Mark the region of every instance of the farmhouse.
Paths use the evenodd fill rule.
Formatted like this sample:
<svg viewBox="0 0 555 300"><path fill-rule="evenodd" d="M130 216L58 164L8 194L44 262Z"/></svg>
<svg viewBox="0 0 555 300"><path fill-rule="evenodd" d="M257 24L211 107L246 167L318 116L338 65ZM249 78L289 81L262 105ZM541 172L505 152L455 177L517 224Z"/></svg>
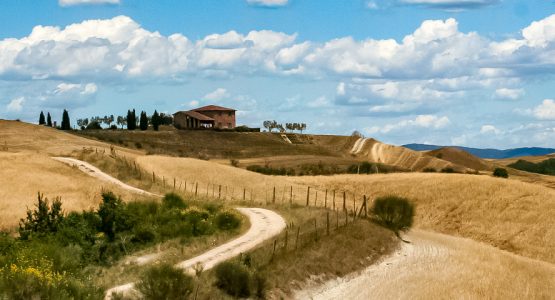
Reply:
<svg viewBox="0 0 555 300"><path fill-rule="evenodd" d="M236 110L214 105L210 105L187 111L180 111L173 114L174 118L174 126L179 129L189 129L210 128L231 129L236 127L236 121L235 114Z"/></svg>

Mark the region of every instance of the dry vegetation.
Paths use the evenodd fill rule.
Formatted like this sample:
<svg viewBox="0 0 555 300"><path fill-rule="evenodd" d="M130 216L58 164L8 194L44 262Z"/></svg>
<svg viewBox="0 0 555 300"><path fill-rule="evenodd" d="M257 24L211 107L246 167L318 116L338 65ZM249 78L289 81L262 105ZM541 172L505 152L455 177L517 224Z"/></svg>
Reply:
<svg viewBox="0 0 555 300"><path fill-rule="evenodd" d="M292 179L295 183L306 184L322 188L344 189L373 197L391 194L407 197L416 203L416 220L415 224L418 228L429 229L439 232L471 238L525 256L555 263L555 191L541 186L524 183L516 180L501 179L484 176L453 174L403 174L384 175L340 175L328 177L305 177Z"/></svg>
<svg viewBox="0 0 555 300"><path fill-rule="evenodd" d="M417 230L407 235L412 244L402 244L402 250L378 265L374 265L359 273L348 276L344 279L333 280L322 286L312 287L297 294L297 298L332 299L342 298L347 299L551 299L555 290L555 267L551 264L533 260L512 254L471 240Z"/></svg>
<svg viewBox="0 0 555 300"><path fill-rule="evenodd" d="M436 150L425 152L427 155L445 160L450 162L454 164L464 166L470 169L481 171L492 171L493 167L492 163L488 162L465 151L461 149L452 147L445 147Z"/></svg>

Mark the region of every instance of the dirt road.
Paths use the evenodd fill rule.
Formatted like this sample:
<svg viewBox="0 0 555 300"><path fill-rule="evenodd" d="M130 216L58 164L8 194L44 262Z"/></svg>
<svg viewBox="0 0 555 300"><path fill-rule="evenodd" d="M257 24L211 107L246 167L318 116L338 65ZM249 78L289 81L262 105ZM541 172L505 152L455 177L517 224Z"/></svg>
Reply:
<svg viewBox="0 0 555 300"><path fill-rule="evenodd" d="M546 262L529 259L471 240L430 232L415 230L406 236L412 243L402 245L400 249L380 263L371 266L362 271L342 278L331 280L322 284L316 284L294 294L295 299L485 299L550 299L555 291L555 266Z"/></svg>
<svg viewBox="0 0 555 300"><path fill-rule="evenodd" d="M267 240L279 234L286 226L285 220L281 216L274 212L266 209L258 208L238 208L236 209L249 218L251 226L247 232L241 236L231 241L206 252L201 255L179 263L176 266L188 272L194 272L191 268L198 264L202 264L204 271L210 269L219 263L232 258L242 253L249 251ZM120 186L126 189L137 193L158 196L148 192L128 185L114 178L88 163L76 159L64 157L54 157L53 159L72 165L76 166L82 171L101 180L109 182ZM125 295L133 295L134 282L109 289L106 294L106 299L111 299L110 295L113 293L121 293Z"/></svg>
<svg viewBox="0 0 555 300"><path fill-rule="evenodd" d="M99 169L92 165L86 162L72 158L64 157L53 157L53 159L67 164L69 165L78 167L81 171L91 176L101 180L107 182L117 185L126 190L136 193L151 196L161 196L134 187L126 184L111 176L105 173Z"/></svg>

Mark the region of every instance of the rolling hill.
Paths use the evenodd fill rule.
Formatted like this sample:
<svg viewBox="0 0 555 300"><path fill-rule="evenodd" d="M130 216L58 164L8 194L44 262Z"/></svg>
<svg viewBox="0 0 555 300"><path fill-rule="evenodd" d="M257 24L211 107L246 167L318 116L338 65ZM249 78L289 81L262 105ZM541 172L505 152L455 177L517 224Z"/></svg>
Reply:
<svg viewBox="0 0 555 300"><path fill-rule="evenodd" d="M527 147L502 150L496 149L483 149L466 147L458 146L449 146L449 147L462 149L467 152L480 158L487 159L501 159L518 157L525 156L540 156L555 153L555 149L553 148ZM448 146L444 146L421 144L407 144L402 146L416 151L427 151L434 150L447 147Z"/></svg>
<svg viewBox="0 0 555 300"><path fill-rule="evenodd" d="M481 159L459 148L453 147L445 147L443 148L438 148L438 149L425 152L428 155L448 161L454 164L466 167L470 169L481 171L488 171L494 168L491 163Z"/></svg>

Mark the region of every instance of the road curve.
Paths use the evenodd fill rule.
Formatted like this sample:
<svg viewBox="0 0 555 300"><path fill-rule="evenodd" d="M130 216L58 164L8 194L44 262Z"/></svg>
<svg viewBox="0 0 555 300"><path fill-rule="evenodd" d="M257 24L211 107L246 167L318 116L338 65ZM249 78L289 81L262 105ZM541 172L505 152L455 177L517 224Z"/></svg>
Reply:
<svg viewBox="0 0 555 300"><path fill-rule="evenodd" d="M53 157L53 159L64 163L69 165L78 167L81 171L91 176L101 180L107 182L117 185L126 190L139 194L150 196L161 196L129 185L124 183L117 179L105 173L96 167L86 162L77 159L66 157Z"/></svg>
<svg viewBox="0 0 555 300"><path fill-rule="evenodd" d="M254 248L269 239L279 234L286 226L285 220L278 214L270 210L259 208L235 208L240 212L248 217L251 226L247 232L241 236L229 242L212 249L200 255L185 261L179 263L175 266L187 272L194 272L191 268L198 264L202 264L204 270L210 269L219 263L237 256ZM88 163L73 158L63 157L52 157L56 160L73 166L77 166L80 170L98 179L115 184L127 190L141 194L153 196L160 196L155 194L133 187L122 182L105 173ZM106 299L111 299L112 293L121 293L125 295L131 295L134 291L134 283L129 283L109 289L106 294Z"/></svg>
<svg viewBox="0 0 555 300"><path fill-rule="evenodd" d="M191 269L197 264L202 264L204 270L210 269L219 263L251 250L265 241L279 234L286 226L285 220L278 214L270 210L259 208L237 208L237 210L248 217L251 225L250 229L243 235L229 242L212 249L200 255L185 261L179 263L175 266L193 274L195 272ZM111 299L112 293L121 293L130 297L134 292L134 282L109 289L106 293L106 299Z"/></svg>

